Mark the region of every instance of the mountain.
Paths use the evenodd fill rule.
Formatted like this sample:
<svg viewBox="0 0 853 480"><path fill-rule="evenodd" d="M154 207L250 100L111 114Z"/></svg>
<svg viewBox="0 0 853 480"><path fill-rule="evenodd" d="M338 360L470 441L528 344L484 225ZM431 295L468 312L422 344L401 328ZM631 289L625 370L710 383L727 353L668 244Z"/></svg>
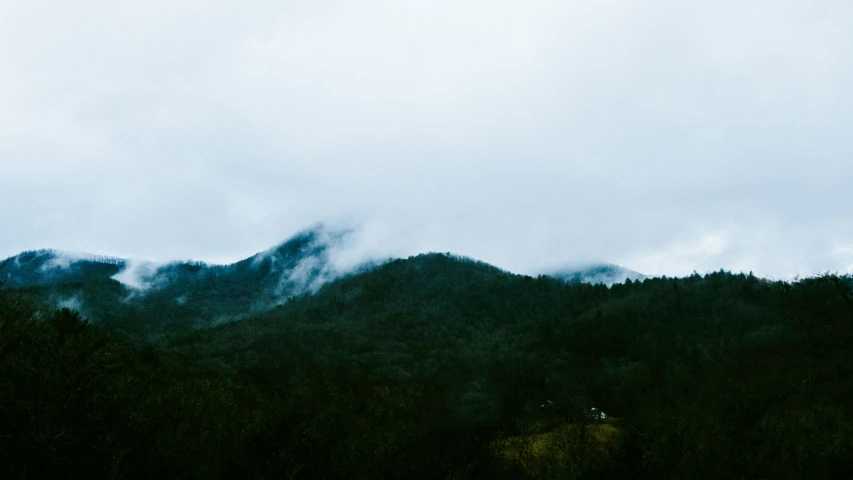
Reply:
<svg viewBox="0 0 853 480"><path fill-rule="evenodd" d="M200 262L175 262L159 265L149 262L47 250L26 252L6 260L2 274L7 286L30 294L49 304L76 309L94 321L107 323L128 334L146 339L158 336L161 328L197 328L227 322L265 311L295 296L313 293L330 281L351 272L336 265L335 256L344 246L348 233L332 231L322 227L316 227L299 233L280 245L229 265L210 265ZM354 269L366 268L366 263Z"/></svg>
<svg viewBox="0 0 853 480"><path fill-rule="evenodd" d="M173 366L191 358L200 371L223 369L232 372L274 368L277 374L298 382L316 372L344 367L360 376L401 382L427 378L446 393L448 405L459 417L479 420L498 419L509 411L551 401L565 406L591 394L597 408L620 417L633 401L640 404L652 397L650 391L666 378L673 389L700 368L712 370L723 364L736 368L741 346L785 341L788 327L780 320L786 316L773 296L785 291L783 284L723 272L680 279L649 278L642 282L604 284L514 274L472 259L442 254L427 254L392 261L365 272L332 281L314 295L302 297L247 319L171 338L165 346ZM724 334L732 343L716 340ZM588 378L585 386L577 378Z"/></svg>
<svg viewBox="0 0 853 480"><path fill-rule="evenodd" d="M5 279L7 287L18 288L39 285L74 282L83 280L90 277L111 277L121 272L127 265L127 261L124 259L50 250L27 251L1 262L3 269L0 273L0 279Z"/></svg>
<svg viewBox="0 0 853 480"><path fill-rule="evenodd" d="M6 277L6 286L31 295L50 307L67 307L78 311L90 320L110 326L141 343L157 341L167 332L185 331L227 323L265 313L295 297L316 293L336 279L377 268L379 263L362 263L353 268L340 266L336 260L347 248L350 232L336 231L320 226L301 232L280 245L229 265L210 265L200 262L187 261L159 264L129 259L70 253L52 250L25 252L7 260L0 278ZM406 285L416 297L437 288L511 275L493 266L460 257L429 254L407 259L408 278L399 285ZM609 285L623 282L625 278L644 279L645 275L614 265L603 264L571 270L565 269L549 275L564 282L602 283ZM451 260L454 267L446 271L437 267ZM396 262L391 262L386 268L400 268ZM426 284L418 285L417 278L425 279ZM452 271L454 277L440 281Z"/></svg>
<svg viewBox="0 0 853 480"><path fill-rule="evenodd" d="M278 295L296 294L314 290L334 276L329 260L329 251L336 240L340 240L345 234L341 233L331 234L320 227L301 232L286 242L271 249L230 265L208 265L202 262L188 261L163 264L55 250L44 250L24 252L8 259L3 271L8 287L15 288L84 281L96 278L113 279L141 293L151 290L169 289L187 282L203 282L214 277L228 276L232 282L259 281L257 285L266 290L272 289Z"/></svg>
<svg viewBox="0 0 853 480"><path fill-rule="evenodd" d="M175 358L193 358L203 369L214 369L226 365L239 371L257 365L274 365L294 376L310 375L312 365L322 369L341 364L370 377L387 378L403 381L414 378L453 379L438 381L448 392L451 409L466 417L493 418L505 407L494 402L498 388L521 388L526 396L540 399L539 386L503 385L498 379L517 348L521 348L532 340L530 334L537 324L578 312L607 288L585 284L570 285L555 279L517 275L479 261L453 255L432 253L394 260L365 272L331 282L314 295L305 296L244 320L205 330L196 330L171 341L169 347ZM576 292L591 292L591 297L579 296ZM529 378L538 378L538 374L530 372Z"/></svg>
<svg viewBox="0 0 853 480"><path fill-rule="evenodd" d="M484 263L452 255L429 254L394 260L346 276L334 267L336 240L309 231L272 250L228 266L181 263L158 267L85 258L62 265L53 252L16 258L16 290L0 289L0 471L3 478L105 477L118 471L134 478L280 478L431 478L848 478L853 464L853 407L853 363L846 361L853 341L853 278L828 275L789 283L724 272L605 285L513 274ZM21 300L21 293L48 299L71 294L102 323L148 345L127 345L122 338L66 309L50 310ZM609 413L607 420L589 419L591 407ZM252 301L278 301L251 313ZM290 292L310 292L280 302Z"/></svg>
<svg viewBox="0 0 853 480"><path fill-rule="evenodd" d="M593 264L578 267L561 269L545 273L545 275L562 280L566 282L577 282L595 284L603 284L609 286L618 283L624 283L627 278L633 281L641 281L651 277L619 265L611 264Z"/></svg>

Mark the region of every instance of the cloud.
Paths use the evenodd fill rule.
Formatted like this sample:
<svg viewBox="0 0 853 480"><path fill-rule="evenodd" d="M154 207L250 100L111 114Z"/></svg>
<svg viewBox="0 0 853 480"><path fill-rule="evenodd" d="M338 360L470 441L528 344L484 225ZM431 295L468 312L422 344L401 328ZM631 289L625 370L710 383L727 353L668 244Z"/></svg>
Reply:
<svg viewBox="0 0 853 480"><path fill-rule="evenodd" d="M80 312L82 308L82 303L77 296L70 297L61 299L57 302L57 308L60 309L67 308L71 310Z"/></svg>
<svg viewBox="0 0 853 480"><path fill-rule="evenodd" d="M52 249L42 252L50 258L39 267L39 272L46 272L57 269L63 270L67 270L77 263L87 261L91 262L106 263L116 265L123 265L125 261L119 258L96 255L86 253L55 250ZM20 259L16 257L15 260L16 264L20 264Z"/></svg>
<svg viewBox="0 0 853 480"><path fill-rule="evenodd" d="M41 265L38 270L41 272L45 272L56 269L66 270L76 263L86 258L87 255L76 253L57 251L50 251L50 259Z"/></svg>
<svg viewBox="0 0 853 480"><path fill-rule="evenodd" d="M853 274L853 244L842 246L836 247L833 252L834 255L842 259L842 266L840 269L840 273Z"/></svg>
<svg viewBox="0 0 853 480"><path fill-rule="evenodd" d="M111 278L137 291L143 292L149 289L156 287L156 282L164 280L162 277L157 275L159 265L153 262L134 260L128 260L126 264L122 270Z"/></svg>
<svg viewBox="0 0 853 480"><path fill-rule="evenodd" d="M338 224L334 226L318 224L297 234L299 242L307 236L307 244L303 245L294 265L291 258L281 256L290 254L282 252L282 246L278 246L260 253L252 258L252 266L256 268L265 262L269 262L271 274L280 275L275 294L281 302L292 296L307 293L314 293L326 284L340 277L390 258L377 252L388 251L370 241L372 232L364 226Z"/></svg>
<svg viewBox="0 0 853 480"><path fill-rule="evenodd" d="M38 0L0 4L0 56L5 66L0 82L0 206L0 251L8 255L34 248L59 248L165 262L179 257L226 263L254 254L317 222L364 225L359 248L372 257L450 250L526 273L571 262L612 261L640 271L646 266L661 274L717 268L752 268L772 276L838 267L832 248L853 238L848 180L852 178L853 72L853 4L845 0L676 2L672 0L529 1L414 2L340 1L328 4L265 1L120 4L83 0L73 3ZM706 254L694 250L717 234L727 241L721 252Z"/></svg>
<svg viewBox="0 0 853 480"><path fill-rule="evenodd" d="M277 293L280 297L286 291L290 294L313 293L317 291L322 285L328 282L327 278L331 275L326 264L325 265L322 259L315 256L308 256L300 260L282 279Z"/></svg>
<svg viewBox="0 0 853 480"><path fill-rule="evenodd" d="M702 235L696 239L671 243L658 250L647 253L635 261L641 271L659 275L668 272L672 275L684 276L691 274L695 270L707 272L709 269L713 270L718 264L719 258L731 247L729 235L725 232L715 232Z"/></svg>

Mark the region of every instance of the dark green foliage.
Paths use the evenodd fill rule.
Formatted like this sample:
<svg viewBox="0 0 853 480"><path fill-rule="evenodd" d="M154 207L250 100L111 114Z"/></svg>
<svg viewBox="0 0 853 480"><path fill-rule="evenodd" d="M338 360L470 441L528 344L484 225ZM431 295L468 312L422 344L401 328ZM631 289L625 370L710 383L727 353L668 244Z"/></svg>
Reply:
<svg viewBox="0 0 853 480"><path fill-rule="evenodd" d="M93 322L120 333L130 342L137 345L157 343L166 335L189 331L238 320L267 310L286 301L289 297L311 292L334 276L329 270L329 243L335 235L318 228L302 232L280 246L230 265L209 265L199 262L175 262L157 267L106 257L82 257L49 250L26 252L7 260L3 273L8 280L8 287L15 288L48 304L77 309ZM126 270L137 273L123 278L134 286L120 284L118 274Z"/></svg>
<svg viewBox="0 0 853 480"><path fill-rule="evenodd" d="M678 279L649 279L606 287L513 275L471 260L432 254L397 261L333 282L314 295L303 295L273 310L210 329L191 328L173 302L150 300L131 307L116 305L94 312L104 320L88 324L76 312L39 307L37 290L4 290L0 296L0 474L8 478L710 478L850 478L853 471L853 361L853 280L830 275L785 284L724 272ZM618 418L616 437L602 443L586 414L593 405ZM118 337L114 331L135 331L134 339L156 332L159 340L141 348ZM495 446L508 443L523 446L524 462L511 461ZM546 433L550 441L536 453L529 447ZM91 293L118 287L106 281ZM213 280L198 288L219 288Z"/></svg>
<svg viewBox="0 0 853 480"><path fill-rule="evenodd" d="M126 265L124 260L107 257L95 257L87 259L77 259L73 261L63 259L61 253L51 250L26 251L13 258L6 260L2 272L7 281L6 287L18 288L28 286L47 285L61 283L78 282L93 278L108 278L119 272Z"/></svg>

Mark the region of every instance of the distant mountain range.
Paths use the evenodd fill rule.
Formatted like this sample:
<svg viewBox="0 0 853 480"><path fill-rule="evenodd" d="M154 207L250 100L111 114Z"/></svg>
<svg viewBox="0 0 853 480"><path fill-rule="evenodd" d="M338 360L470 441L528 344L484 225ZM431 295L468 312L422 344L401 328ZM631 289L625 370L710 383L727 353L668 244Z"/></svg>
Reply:
<svg viewBox="0 0 853 480"><path fill-rule="evenodd" d="M344 270L335 265L332 253L345 242L346 233L319 227L303 231L280 245L230 265L209 265L201 262L187 261L157 265L151 262L48 250L29 251L7 259L0 276L6 279L6 287L29 293L50 305L75 309L95 321L113 323L116 328L137 336L158 335L150 320L157 317L161 326L195 328L229 322L268 311L294 297L315 293L329 283L341 277L358 275L386 262L366 262ZM567 282L599 283L609 285L624 282L626 278L641 280L647 276L616 265L600 264L560 270L545 275ZM145 322L134 324L134 318L146 318ZM496 271L501 270L478 262L474 262Z"/></svg>
<svg viewBox="0 0 853 480"><path fill-rule="evenodd" d="M282 297L314 290L335 276L329 261L328 251L335 237L320 228L301 232L286 242L271 249L230 265L211 265L194 261L180 261L163 264L128 259L50 250L28 251L8 259L1 278L7 277L7 286L15 288L74 282L95 278L113 279L142 294L151 290L170 290L187 283L197 286L207 283L213 284L223 282L235 284L252 283L253 290L262 290Z"/></svg>

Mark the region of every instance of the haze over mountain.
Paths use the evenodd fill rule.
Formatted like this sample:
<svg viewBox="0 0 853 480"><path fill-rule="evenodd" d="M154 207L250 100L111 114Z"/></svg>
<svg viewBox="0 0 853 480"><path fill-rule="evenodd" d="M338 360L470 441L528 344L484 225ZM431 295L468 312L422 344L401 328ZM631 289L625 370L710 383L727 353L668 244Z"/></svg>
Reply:
<svg viewBox="0 0 853 480"><path fill-rule="evenodd" d="M0 258L10 257L0 269L0 478L432 480L853 479L853 134L853 0L762 0L390 1L172 1L37 0L0 3Z"/></svg>
<svg viewBox="0 0 853 480"><path fill-rule="evenodd" d="M94 321L121 321L123 330L157 336L150 320L133 325L133 318L162 318L163 326L193 328L207 326L240 319L269 310L293 297L317 292L323 286L340 277L364 271L391 259L340 260L347 255L352 232L317 226L305 230L277 246L232 264L212 265L194 261L178 261L162 264L137 260L51 250L28 251L8 259L2 273L9 287L33 291L51 304L80 311ZM561 270L547 275L568 282L602 283L606 285L647 278L637 272L610 264L601 264Z"/></svg>
<svg viewBox="0 0 853 480"><path fill-rule="evenodd" d="M623 283L627 280L635 281L642 280L651 277L619 265L603 263L605 264L593 264L579 265L572 267L567 267L549 272L544 274L568 282L576 281L584 283L612 285L616 283Z"/></svg>
<svg viewBox="0 0 853 480"><path fill-rule="evenodd" d="M24 252L7 260L2 273L8 287L34 292L49 303L81 311L94 321L108 322L122 320L122 329L141 332L151 327L150 322L133 323L133 318L146 317L160 318L163 324L184 324L189 327L199 327L237 319L269 309L286 301L291 297L314 292L331 280L367 267L371 262L349 265L338 261L339 250L346 246L347 232L336 232L320 226L302 232L282 244L230 265L208 265L202 262L178 261L160 265L150 262L47 250Z"/></svg>
<svg viewBox="0 0 853 480"><path fill-rule="evenodd" d="M0 106L0 232L0 257L46 247L158 260L189 258L228 264L277 242L310 222L355 218L382 231L377 241L404 256L430 251L457 252L525 273L564 262L604 259L648 274L676 276L726 269L785 279L827 271L853 272L852 156L853 82L853 4L849 0L672 2L667 0L565 2L538 0L524 6L489 1L408 3L342 0L332 8L300 2L188 2L179 9L164 0L103 7L103 2L81 0L36 8L31 2L3 2L0 8Z"/></svg>

